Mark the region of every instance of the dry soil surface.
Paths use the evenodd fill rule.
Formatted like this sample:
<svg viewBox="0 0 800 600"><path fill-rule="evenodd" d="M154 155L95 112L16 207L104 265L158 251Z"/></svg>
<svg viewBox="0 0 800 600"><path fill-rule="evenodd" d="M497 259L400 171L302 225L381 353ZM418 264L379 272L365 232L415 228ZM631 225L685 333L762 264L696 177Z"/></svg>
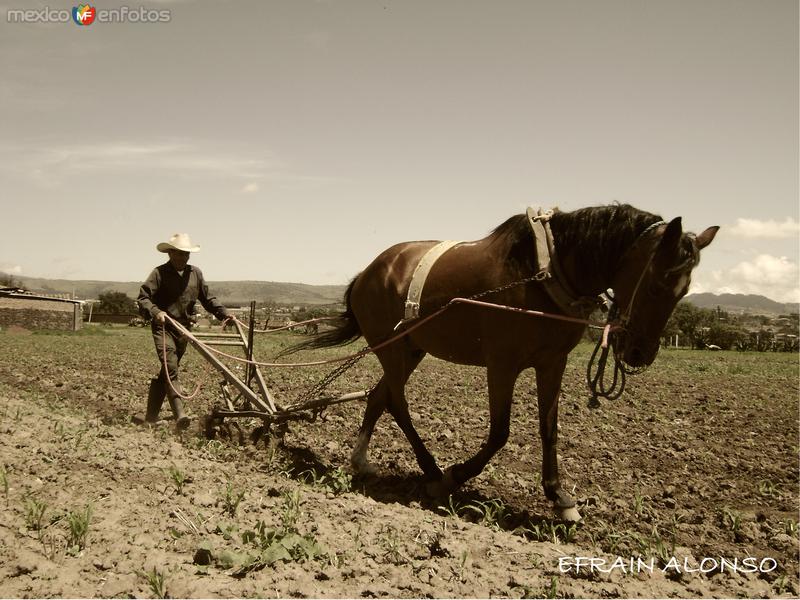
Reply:
<svg viewBox="0 0 800 600"><path fill-rule="evenodd" d="M147 330L110 327L92 335L20 335L22 330L0 332L0 597L790 597L798 595L798 355L664 351L650 370L631 380L623 398L589 409L583 377L589 346L581 346L570 361L561 399L560 454L563 481L579 500L584 522L576 528L555 521L538 483L540 459L534 377L525 373L517 385L511 438L484 473L448 499L429 499L406 440L387 415L380 420L370 453L381 474L367 479L351 479L347 460L364 405L358 402L332 407L313 423L291 423L286 431L251 441L257 422L245 418L208 440L198 419L181 435L169 423L153 428L134 425L130 416L142 413L147 382L156 364ZM484 372L426 359L408 385L409 402L421 434L444 467L469 456L485 438L488 420ZM185 361L185 387L204 386L189 406L196 417L206 414L217 400L216 376L192 350ZM279 400L296 398L323 370L268 371L269 383ZM335 385L341 392L370 387L379 375L376 363L367 358ZM257 356L266 358L298 337L280 334L259 343Z"/></svg>

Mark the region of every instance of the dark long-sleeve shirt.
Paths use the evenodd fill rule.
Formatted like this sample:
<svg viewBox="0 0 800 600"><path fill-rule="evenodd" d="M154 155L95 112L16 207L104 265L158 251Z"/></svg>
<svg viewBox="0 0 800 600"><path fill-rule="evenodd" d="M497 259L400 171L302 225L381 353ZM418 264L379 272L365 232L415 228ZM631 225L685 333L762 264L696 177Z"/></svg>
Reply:
<svg viewBox="0 0 800 600"><path fill-rule="evenodd" d="M218 302L214 296L209 295L209 291L201 270L194 266L186 264L182 277L169 261L168 262L155 268L141 287L137 301L141 312L149 313L153 319L159 311L165 311L173 318L185 326L189 325L190 315L194 313L195 304L198 300L206 310L220 320L226 318L228 314L224 306Z"/></svg>

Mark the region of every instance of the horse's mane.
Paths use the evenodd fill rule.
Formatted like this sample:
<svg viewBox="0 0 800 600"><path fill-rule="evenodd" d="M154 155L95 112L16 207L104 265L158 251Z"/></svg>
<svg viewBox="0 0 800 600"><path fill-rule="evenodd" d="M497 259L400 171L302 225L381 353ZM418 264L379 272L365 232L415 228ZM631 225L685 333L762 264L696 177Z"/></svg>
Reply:
<svg viewBox="0 0 800 600"><path fill-rule="evenodd" d="M637 209L627 204L613 204L609 205L584 208L569 212L555 211L550 221L557 250L561 248L568 248L577 255L579 264L589 273L602 274L608 281L613 276L621 258L646 228L662 220L661 216ZM490 235L495 243L503 244L506 248L508 261L522 272L529 272L536 269L532 230L525 214L512 216L493 230ZM681 255L677 265L672 270L681 270L690 265L695 266L700 254L688 235L684 235L681 244Z"/></svg>

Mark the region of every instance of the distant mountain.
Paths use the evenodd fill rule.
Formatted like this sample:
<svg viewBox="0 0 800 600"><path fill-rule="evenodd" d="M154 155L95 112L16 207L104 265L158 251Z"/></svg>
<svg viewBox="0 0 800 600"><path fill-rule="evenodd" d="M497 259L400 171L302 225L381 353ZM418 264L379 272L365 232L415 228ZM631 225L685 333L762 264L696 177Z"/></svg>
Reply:
<svg viewBox="0 0 800 600"><path fill-rule="evenodd" d="M729 312L772 315L785 314L800 311L800 303L779 303L761 295L747 294L729 294L698 293L686 296L685 300L700 308L714 308L718 306Z"/></svg>
<svg viewBox="0 0 800 600"><path fill-rule="evenodd" d="M252 300L259 302L271 301L281 305L322 305L342 302L345 289L345 285L312 285L299 283L252 281L221 281L208 283L210 290L222 303L229 306L246 305ZM87 280L69 280L16 277L26 289L32 292L50 294L72 294L79 299L97 299L100 294L107 292L121 292L133 298L137 297L142 282L122 282Z"/></svg>

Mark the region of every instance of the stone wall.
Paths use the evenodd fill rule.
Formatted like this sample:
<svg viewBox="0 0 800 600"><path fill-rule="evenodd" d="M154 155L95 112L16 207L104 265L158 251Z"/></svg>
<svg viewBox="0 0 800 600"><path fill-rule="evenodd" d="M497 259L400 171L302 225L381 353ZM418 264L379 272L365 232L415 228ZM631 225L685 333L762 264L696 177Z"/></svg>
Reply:
<svg viewBox="0 0 800 600"><path fill-rule="evenodd" d="M73 331L82 327L81 305L75 303L52 300L43 300L23 298L0 297L0 326L4 329L12 326L16 326L31 330L44 329Z"/></svg>

